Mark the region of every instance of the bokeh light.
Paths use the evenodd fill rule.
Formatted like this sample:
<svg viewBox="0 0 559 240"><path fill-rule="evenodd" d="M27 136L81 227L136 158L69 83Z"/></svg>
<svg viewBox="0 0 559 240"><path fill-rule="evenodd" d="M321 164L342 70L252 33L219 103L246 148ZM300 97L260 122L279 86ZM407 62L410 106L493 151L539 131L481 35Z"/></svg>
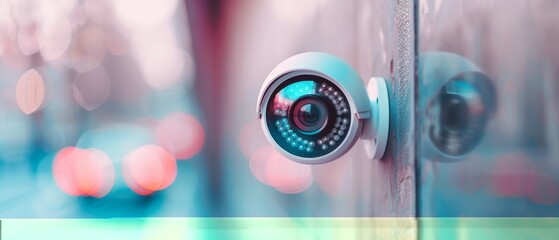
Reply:
<svg viewBox="0 0 559 240"><path fill-rule="evenodd" d="M73 93L75 101L82 107L87 110L91 111L97 108L103 104L110 97L111 84L109 76L102 66L98 66L91 70L85 72L77 73L74 79L73 84Z"/></svg>
<svg viewBox="0 0 559 240"><path fill-rule="evenodd" d="M264 146L255 151L250 158L249 166L251 172L256 179L263 183L267 185L271 185L267 178L267 174L266 173L269 160L272 155L275 151L274 147L268 146Z"/></svg>
<svg viewBox="0 0 559 240"><path fill-rule="evenodd" d="M86 27L77 33L72 43L70 50L70 55L72 66L75 70L79 72L83 72L91 70L98 66L102 61L106 54L107 49L105 41L104 33L103 29L99 27Z"/></svg>
<svg viewBox="0 0 559 240"><path fill-rule="evenodd" d="M281 1L270 1L272 11L278 19L282 19L284 21L293 24L297 24L305 21L312 17L318 9L320 5L320 1L314 0L303 1L291 0L285 0Z"/></svg>
<svg viewBox="0 0 559 240"><path fill-rule="evenodd" d="M55 157L53 163L53 177L58 187L65 193L74 196L92 196L97 198L101 198L108 194L114 183L115 175L112 163L108 156L100 150L96 149L83 149L75 147L67 147L60 150Z"/></svg>
<svg viewBox="0 0 559 240"><path fill-rule="evenodd" d="M83 150L73 147L67 147L60 150L55 157L53 164L53 177L58 187L65 193L74 196L79 196L80 194L76 185L73 174L73 166L74 164L72 159L76 156L75 152Z"/></svg>
<svg viewBox="0 0 559 240"><path fill-rule="evenodd" d="M271 155L266 167L266 176L265 178L272 187L283 193L290 194L296 194L304 191L311 186L313 179L312 168L308 165L297 163L286 158L275 150Z"/></svg>
<svg viewBox="0 0 559 240"><path fill-rule="evenodd" d="M173 154L176 159L189 159L199 152L203 146L204 142L204 129L198 120L194 117L185 113L173 112L158 122L155 131L158 144Z"/></svg>
<svg viewBox="0 0 559 240"><path fill-rule="evenodd" d="M130 47L128 41L124 35L117 30L119 29L112 28L110 29L106 29L105 34L105 39L107 46L109 52L113 55L123 55L128 53Z"/></svg>
<svg viewBox="0 0 559 240"><path fill-rule="evenodd" d="M46 93L44 80L37 70L33 69L30 69L23 74L20 78L17 84L16 93L17 102L20 109L26 114L30 114L40 109L44 103Z"/></svg>
<svg viewBox="0 0 559 240"><path fill-rule="evenodd" d="M260 119L254 118L247 123L241 130L239 134L239 137L237 141L239 145L240 149L247 159L252 157L254 152L262 147L269 145L268 141L265 136L262 128Z"/></svg>
<svg viewBox="0 0 559 240"><path fill-rule="evenodd" d="M0 1L0 57L4 54L6 46L9 40L9 36L12 35L12 32L15 31L13 20L10 16L10 6L8 2L6 1Z"/></svg>
<svg viewBox="0 0 559 240"><path fill-rule="evenodd" d="M310 187L313 181L313 174L310 166L308 165L297 163L286 158L270 145L266 145L256 150L249 159L249 167L252 174L256 179L263 183L276 189L277 191L288 194L295 194L303 192Z"/></svg>
<svg viewBox="0 0 559 240"><path fill-rule="evenodd" d="M31 55L35 53L39 50L39 45L37 40L38 30L36 23L30 23L26 25L20 25L20 26L17 33L17 42L20 50L23 55L27 56Z"/></svg>
<svg viewBox="0 0 559 240"><path fill-rule="evenodd" d="M496 161L493 171L491 182L492 191L498 196L515 197L523 196L531 192L534 186L534 176L532 172L533 167L528 156L523 153L511 153L500 156Z"/></svg>
<svg viewBox="0 0 559 240"><path fill-rule="evenodd" d="M157 90L167 89L178 84L187 79L184 75L186 66L191 72L193 63L189 58L188 54L172 44L156 44L153 42L147 44L138 46L136 52L137 60L142 71L146 84L151 87Z"/></svg>
<svg viewBox="0 0 559 240"><path fill-rule="evenodd" d="M43 19L48 20L59 17L68 15L75 9L77 0L53 0L46 2L42 2L42 1L37 3L37 9L40 13Z"/></svg>
<svg viewBox="0 0 559 240"><path fill-rule="evenodd" d="M142 26L148 26L156 24L170 18L176 10L178 0L162 0L158 1L146 0L116 0L114 7L115 11L118 18L123 25L135 27Z"/></svg>
<svg viewBox="0 0 559 240"><path fill-rule="evenodd" d="M535 174L533 181L533 187L529 193L528 192L528 197L533 203L543 205L555 205L559 203L559 181L556 176L545 174Z"/></svg>
<svg viewBox="0 0 559 240"><path fill-rule="evenodd" d="M155 145L144 145L130 152L125 158L123 162L122 169L124 178L128 186L135 192L141 195L148 195L154 192L162 190L168 187L175 180L177 173L177 166L176 161L172 154L160 147Z"/></svg>
<svg viewBox="0 0 559 240"><path fill-rule="evenodd" d="M2 59L7 66L13 69L23 69L28 67L30 63L30 58L22 54L17 46L12 40L10 36L11 34L15 34L16 30L16 26L11 25L6 28L2 30L12 33L8 33L4 40L5 42Z"/></svg>
<svg viewBox="0 0 559 240"><path fill-rule="evenodd" d="M86 149L82 156L76 156L79 158L73 159L75 171L74 175L76 184L82 195L86 196L103 197L110 191L114 182L115 175L112 163L108 156L100 150L96 149ZM75 152L80 154L80 151Z"/></svg>
<svg viewBox="0 0 559 240"><path fill-rule="evenodd" d="M49 61L57 59L65 53L69 47L71 42L72 32L72 27L69 21L65 18L59 17L61 18L50 18L49 20L42 22L39 34L38 35L40 51L41 55L45 60Z"/></svg>

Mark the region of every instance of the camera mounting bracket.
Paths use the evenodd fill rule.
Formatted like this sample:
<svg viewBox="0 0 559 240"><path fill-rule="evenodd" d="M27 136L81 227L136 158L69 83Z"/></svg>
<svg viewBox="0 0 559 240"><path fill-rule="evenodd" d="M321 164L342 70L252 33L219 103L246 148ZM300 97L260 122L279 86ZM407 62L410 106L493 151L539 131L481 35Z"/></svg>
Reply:
<svg viewBox="0 0 559 240"><path fill-rule="evenodd" d="M384 155L388 139L389 127L389 98L386 80L381 77L371 77L366 87L371 105L371 118L365 119L362 137L364 141L365 149L367 156L371 159L381 159Z"/></svg>

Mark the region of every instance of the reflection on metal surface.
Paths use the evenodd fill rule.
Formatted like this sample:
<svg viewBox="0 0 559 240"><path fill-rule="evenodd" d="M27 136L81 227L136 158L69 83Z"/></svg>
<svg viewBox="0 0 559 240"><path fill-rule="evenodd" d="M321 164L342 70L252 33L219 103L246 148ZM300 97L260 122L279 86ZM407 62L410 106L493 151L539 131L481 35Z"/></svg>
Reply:
<svg viewBox="0 0 559 240"><path fill-rule="evenodd" d="M557 15L559 4L553 0L521 0L517 1L499 0L459 0L453 1L419 0L419 68L417 96L418 124L418 177L421 181L418 200L419 216L428 217L502 217L559 216L559 154L557 150L559 135L558 127L559 68ZM470 78L484 81L462 81L461 74L484 73ZM444 108L451 109L449 118L445 116ZM461 129L472 129L464 134L458 134ZM470 107L465 107L469 100Z"/></svg>
<svg viewBox="0 0 559 240"><path fill-rule="evenodd" d="M429 130L429 136L434 145L442 152L451 156L460 156L466 154L475 148L479 143L484 133L487 122L493 114L495 110L495 91L490 79L482 73L478 72L467 72L458 75L449 80L440 90L439 92L429 105L427 110Z"/></svg>
<svg viewBox="0 0 559 240"><path fill-rule="evenodd" d="M461 159L466 154L472 151L480 142L484 134L487 123L494 114L497 107L495 87L490 79L468 60L455 54L440 52L422 53L420 68L420 80L423 84L420 88L421 92L431 93L428 98L421 100L423 121L421 127L424 136L428 136L431 143L443 156L435 159L444 160L454 160Z"/></svg>

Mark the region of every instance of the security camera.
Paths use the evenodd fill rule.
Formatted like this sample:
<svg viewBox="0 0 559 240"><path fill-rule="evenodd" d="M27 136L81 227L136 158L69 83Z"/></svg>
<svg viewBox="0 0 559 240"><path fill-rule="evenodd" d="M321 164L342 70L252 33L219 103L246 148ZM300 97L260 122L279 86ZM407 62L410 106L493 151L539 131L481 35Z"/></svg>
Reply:
<svg viewBox="0 0 559 240"><path fill-rule="evenodd" d="M495 114L497 106L496 90L492 81L480 68L466 58L452 53L438 52L431 52L421 55L419 70L420 90L427 94L421 97L420 109L425 114L422 118L424 131L422 137L428 138L429 141L420 141L424 143L431 143L423 148L426 155L437 153L437 157L430 158L445 161L456 161L472 151L481 142L487 124L491 117Z"/></svg>
<svg viewBox="0 0 559 240"><path fill-rule="evenodd" d="M318 164L332 161L344 155L356 142L360 136L364 141L366 152L371 159L380 159L384 154L387 142L389 125L389 100L385 78L371 78L366 86L357 72L343 60L330 54L315 52L307 52L290 57L276 66L264 81L257 102L257 115L261 120L262 126L267 138L278 151L290 160L306 164Z"/></svg>

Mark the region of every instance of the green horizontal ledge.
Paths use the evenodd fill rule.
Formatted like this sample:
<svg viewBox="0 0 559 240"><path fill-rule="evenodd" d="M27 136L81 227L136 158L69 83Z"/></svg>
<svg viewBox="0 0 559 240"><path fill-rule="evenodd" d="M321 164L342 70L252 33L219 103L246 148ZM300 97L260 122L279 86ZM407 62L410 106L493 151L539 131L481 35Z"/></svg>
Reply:
<svg viewBox="0 0 559 240"><path fill-rule="evenodd" d="M1 220L1 240L16 239L177 239L262 239L266 240L285 239L437 239L559 239L559 218L278 218L245 217L241 218L126 218L104 219L5 219Z"/></svg>

